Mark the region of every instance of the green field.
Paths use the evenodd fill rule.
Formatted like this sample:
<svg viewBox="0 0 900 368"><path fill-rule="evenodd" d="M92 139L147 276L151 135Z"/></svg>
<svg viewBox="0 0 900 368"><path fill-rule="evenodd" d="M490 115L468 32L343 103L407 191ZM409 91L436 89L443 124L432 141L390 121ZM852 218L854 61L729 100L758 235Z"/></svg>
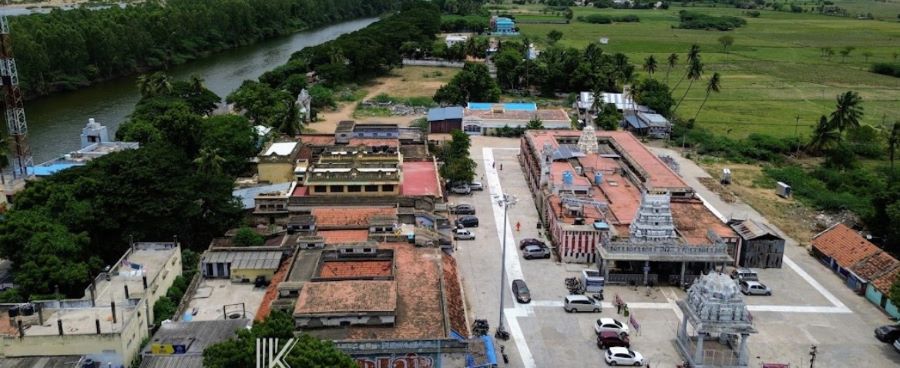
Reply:
<svg viewBox="0 0 900 368"><path fill-rule="evenodd" d="M679 10L688 9L715 15L740 16L742 11L734 8L683 8L675 4L668 10L618 10L575 7L575 17L597 13L618 16L632 14L640 17L640 23L591 24L574 21L569 25L519 24L522 33L546 48L545 35L554 28L563 32L562 45L581 48L606 36L610 41L603 47L606 52L622 52L628 55L632 63L640 65L648 55L654 55L660 65L655 78L666 81L665 59L672 52L679 53L681 63L670 76L672 86L683 73L685 53L693 43L700 44L704 63L704 80L697 81L677 114L692 118L705 95L705 79L715 71L722 74L722 92L712 96L697 119L697 124L718 133L739 137L758 131L777 136L791 136L795 134L795 117L800 116L800 134L808 132L819 116L832 110L836 95L847 90L857 90L864 99L865 124L880 124L884 115L890 121L900 119L900 79L867 72L870 64L877 61L894 61L900 50L900 22L860 20L811 14L765 11L757 18L746 17L748 25L731 32L676 29ZM724 34L733 35L735 42L727 55L716 39ZM847 46L856 47L844 63L838 51ZM830 60L822 55L822 47L832 47L836 53ZM687 86L686 80L672 95L678 100ZM866 63L865 52L873 54ZM898 8L897 3L878 4L882 6L893 5Z"/></svg>

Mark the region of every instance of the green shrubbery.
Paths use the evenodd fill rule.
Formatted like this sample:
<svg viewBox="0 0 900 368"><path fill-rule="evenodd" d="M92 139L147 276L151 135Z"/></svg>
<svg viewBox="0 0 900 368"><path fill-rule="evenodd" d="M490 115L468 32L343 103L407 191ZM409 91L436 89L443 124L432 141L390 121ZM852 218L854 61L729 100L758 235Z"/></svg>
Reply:
<svg viewBox="0 0 900 368"><path fill-rule="evenodd" d="M462 16L458 15L442 15L440 28L442 32L470 32L483 33L489 26L489 17L485 16L473 15Z"/></svg>
<svg viewBox="0 0 900 368"><path fill-rule="evenodd" d="M794 138L776 138L771 136L755 133L742 140L737 140L714 134L705 129L697 128L689 129L680 123L674 127L672 139L677 142L682 141L688 146L694 148L697 153L719 156L735 162L750 163L758 161L775 162L782 162L785 155L795 152L798 148L798 140Z"/></svg>
<svg viewBox="0 0 900 368"><path fill-rule="evenodd" d="M581 22L596 24L609 24L615 22L639 22L640 20L638 16L634 15L615 16L611 16L599 14L593 14L585 16L580 16L576 19Z"/></svg>
<svg viewBox="0 0 900 368"><path fill-rule="evenodd" d="M900 63L889 63L881 62L873 64L870 70L871 72L881 74L887 75L895 77L900 77Z"/></svg>
<svg viewBox="0 0 900 368"><path fill-rule="evenodd" d="M696 12L683 10L679 12L680 22L679 27L685 29L699 29L727 31L743 26L747 23L743 18L728 16L713 16Z"/></svg>

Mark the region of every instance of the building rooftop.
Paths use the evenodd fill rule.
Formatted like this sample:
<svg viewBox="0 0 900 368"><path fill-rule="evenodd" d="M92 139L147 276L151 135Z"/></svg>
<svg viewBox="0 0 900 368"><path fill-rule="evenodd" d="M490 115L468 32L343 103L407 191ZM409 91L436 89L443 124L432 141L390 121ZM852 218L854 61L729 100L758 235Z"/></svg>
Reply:
<svg viewBox="0 0 900 368"><path fill-rule="evenodd" d="M466 107L470 110L491 110L502 109L506 111L537 111L537 104L529 102L525 103L503 103L481 102L469 102Z"/></svg>
<svg viewBox="0 0 900 368"><path fill-rule="evenodd" d="M306 283L300 291L294 311L294 315L339 315L349 313L385 313L394 314L397 308L397 282L390 280L346 280L342 281L310 282Z"/></svg>
<svg viewBox="0 0 900 368"><path fill-rule="evenodd" d="M340 121L337 126L335 130L335 133L339 133L352 132L353 130L355 125L355 121L350 120L346 120L344 121Z"/></svg>
<svg viewBox="0 0 900 368"><path fill-rule="evenodd" d="M464 114L464 109L460 106L451 106L447 107L432 108L428 110L427 117L427 121L437 121L455 119L462 119Z"/></svg>
<svg viewBox="0 0 900 368"><path fill-rule="evenodd" d="M318 273L317 278L359 278L382 277L388 277L392 276L392 270L393 260L383 260L371 259L369 260L331 260L322 263Z"/></svg>
<svg viewBox="0 0 900 368"><path fill-rule="evenodd" d="M298 144L297 142L277 142L271 144L266 150L263 154L263 156L289 156L294 150Z"/></svg>
<svg viewBox="0 0 900 368"><path fill-rule="evenodd" d="M305 145L320 146L335 146L335 138L333 134L304 134L299 137L300 142Z"/></svg>
<svg viewBox="0 0 900 368"><path fill-rule="evenodd" d="M439 176L434 162L430 161L422 161L420 162L406 162L402 163L403 180L401 184L401 195L408 196L424 196L441 197L442 195Z"/></svg>
<svg viewBox="0 0 900 368"><path fill-rule="evenodd" d="M256 197L262 194L266 194L287 195L287 193L290 189L293 183L287 182L289 183L283 183L235 189L232 194L241 201L243 209L254 209Z"/></svg>
<svg viewBox="0 0 900 368"><path fill-rule="evenodd" d="M251 324L250 319L229 319L227 320L178 322L173 322L162 324L158 331L154 334L150 342L142 351L143 358L139 368L203 368L203 351L209 346L234 337L237 331L243 329ZM153 350L169 344L174 345L184 345L186 349L182 354L154 354Z"/></svg>
<svg viewBox="0 0 900 368"><path fill-rule="evenodd" d="M277 269L281 263L282 251L207 251L202 256L202 262L231 263L231 269Z"/></svg>
<svg viewBox="0 0 900 368"><path fill-rule="evenodd" d="M883 294L889 295L892 286L896 279L900 277L900 267L899 267L885 273L871 281L874 287Z"/></svg>
<svg viewBox="0 0 900 368"><path fill-rule="evenodd" d="M850 268L856 275L866 280L873 280L900 267L900 262L889 254L883 251L880 251L858 262Z"/></svg>
<svg viewBox="0 0 900 368"><path fill-rule="evenodd" d="M744 239L749 240L767 236L781 239L781 236L769 226L751 219L741 220L743 221L732 222L731 227Z"/></svg>
<svg viewBox="0 0 900 368"><path fill-rule="evenodd" d="M351 138L349 141L348 146L378 146L399 147L400 145L399 139L377 138Z"/></svg>
<svg viewBox="0 0 900 368"><path fill-rule="evenodd" d="M363 230L319 230L315 235L320 236L324 239L325 244L339 244L344 243L365 242L368 240L369 232L367 228Z"/></svg>
<svg viewBox="0 0 900 368"><path fill-rule="evenodd" d="M0 358L0 368L82 368L81 364L84 361L82 356L72 355L64 355L62 356L51 356L29 357L8 357Z"/></svg>
<svg viewBox="0 0 900 368"><path fill-rule="evenodd" d="M96 305L108 305L110 301L121 301L125 299L124 290L125 285L128 286L130 299L144 297L143 288L143 277L147 278L148 282L155 280L166 262L181 250L172 243L135 243L134 247L113 267L109 272L111 276L109 280L98 276L96 280Z"/></svg>
<svg viewBox="0 0 900 368"><path fill-rule="evenodd" d="M321 229L346 229L356 227L368 227L370 217L378 215L396 215L396 208L391 207L317 207L311 210L312 215L315 216L317 227Z"/></svg>
<svg viewBox="0 0 900 368"><path fill-rule="evenodd" d="M654 113L638 112L637 114L640 119L645 122L648 127L666 127L670 125L668 120L663 116L659 114Z"/></svg>
<svg viewBox="0 0 900 368"><path fill-rule="evenodd" d="M725 224L709 211L701 201L697 200L673 200L670 204L676 231L687 244L711 244L707 234L710 229L717 235L722 238L733 238L737 237L735 231Z"/></svg>
<svg viewBox="0 0 900 368"><path fill-rule="evenodd" d="M811 240L812 246L827 256L833 258L841 267L848 268L852 266L863 259L881 251L878 247L868 241L855 231L841 223L839 223L817 235Z"/></svg>
<svg viewBox="0 0 900 368"><path fill-rule="evenodd" d="M212 321L225 319L225 314L231 315L237 314L238 318L253 319L259 309L267 289L257 288L251 283L235 283L228 279L207 279L203 278L193 295L186 296L189 300L188 311L196 310L196 314L192 314L191 321Z"/></svg>
<svg viewBox="0 0 900 368"><path fill-rule="evenodd" d="M527 121L537 117L543 121L569 121L568 113L561 109L544 109L536 110L514 109L509 109L504 106L502 109L486 109L488 110L466 108L464 114L467 119L496 120L514 120Z"/></svg>

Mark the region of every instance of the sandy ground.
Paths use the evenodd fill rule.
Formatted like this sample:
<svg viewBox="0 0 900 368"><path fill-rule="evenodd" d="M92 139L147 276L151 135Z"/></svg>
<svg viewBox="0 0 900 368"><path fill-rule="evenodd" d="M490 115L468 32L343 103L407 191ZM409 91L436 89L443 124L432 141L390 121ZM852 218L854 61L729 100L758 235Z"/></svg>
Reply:
<svg viewBox="0 0 900 368"><path fill-rule="evenodd" d="M446 68L420 67L406 67L392 71L389 76L378 78L363 87L367 92L364 99L370 99L382 93L400 97L431 96L444 84L448 82L457 71L456 69ZM320 120L309 125L309 129L319 133L333 133L338 122L344 120L357 120L361 122L371 122L394 123L404 126L425 115L415 115L384 117L369 117L356 119L352 116L357 102L347 102L341 104L336 110L319 114ZM434 76L433 72L441 72L441 76Z"/></svg>

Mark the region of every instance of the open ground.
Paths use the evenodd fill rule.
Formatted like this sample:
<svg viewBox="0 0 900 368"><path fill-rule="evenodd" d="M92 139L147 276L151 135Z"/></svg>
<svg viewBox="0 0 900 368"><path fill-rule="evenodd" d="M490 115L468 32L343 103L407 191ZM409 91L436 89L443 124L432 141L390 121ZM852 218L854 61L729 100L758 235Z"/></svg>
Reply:
<svg viewBox="0 0 900 368"><path fill-rule="evenodd" d="M569 24L519 24L522 34L546 48L546 34L554 28L564 33L560 45L581 48L604 37L610 42L603 46L604 52L624 52L639 71L645 57L653 54L659 65L655 78L666 81L666 59L670 53L679 53L680 61L668 78L673 87L684 73L685 53L694 42L701 46L701 59L705 63L703 79L695 83L677 113L684 118L693 118L704 97L706 80L714 71L722 74L721 93L712 95L697 120L697 125L734 138L756 133L785 137L808 134L818 117L831 111L837 94L851 89L861 94L865 111L864 124L881 124L884 115L890 122L900 116L900 78L871 73L867 71L872 62L897 62L895 54L899 52L900 22L861 20L812 14L765 11L757 18L746 17L747 25L730 32L678 29L678 11L687 10L716 15L742 16L742 10L724 7L713 8L695 7L684 8L674 4L667 10L622 10L575 7L575 18L591 14L623 15L632 14L640 17L640 23L589 24L574 20ZM734 36L734 44L726 54L717 39L724 35ZM676 100L682 96L688 85L685 79L673 93ZM846 47L855 47L845 61L837 52ZM830 58L821 55L823 47L831 47L836 54ZM893 5L900 10L900 3L889 3Z"/></svg>

